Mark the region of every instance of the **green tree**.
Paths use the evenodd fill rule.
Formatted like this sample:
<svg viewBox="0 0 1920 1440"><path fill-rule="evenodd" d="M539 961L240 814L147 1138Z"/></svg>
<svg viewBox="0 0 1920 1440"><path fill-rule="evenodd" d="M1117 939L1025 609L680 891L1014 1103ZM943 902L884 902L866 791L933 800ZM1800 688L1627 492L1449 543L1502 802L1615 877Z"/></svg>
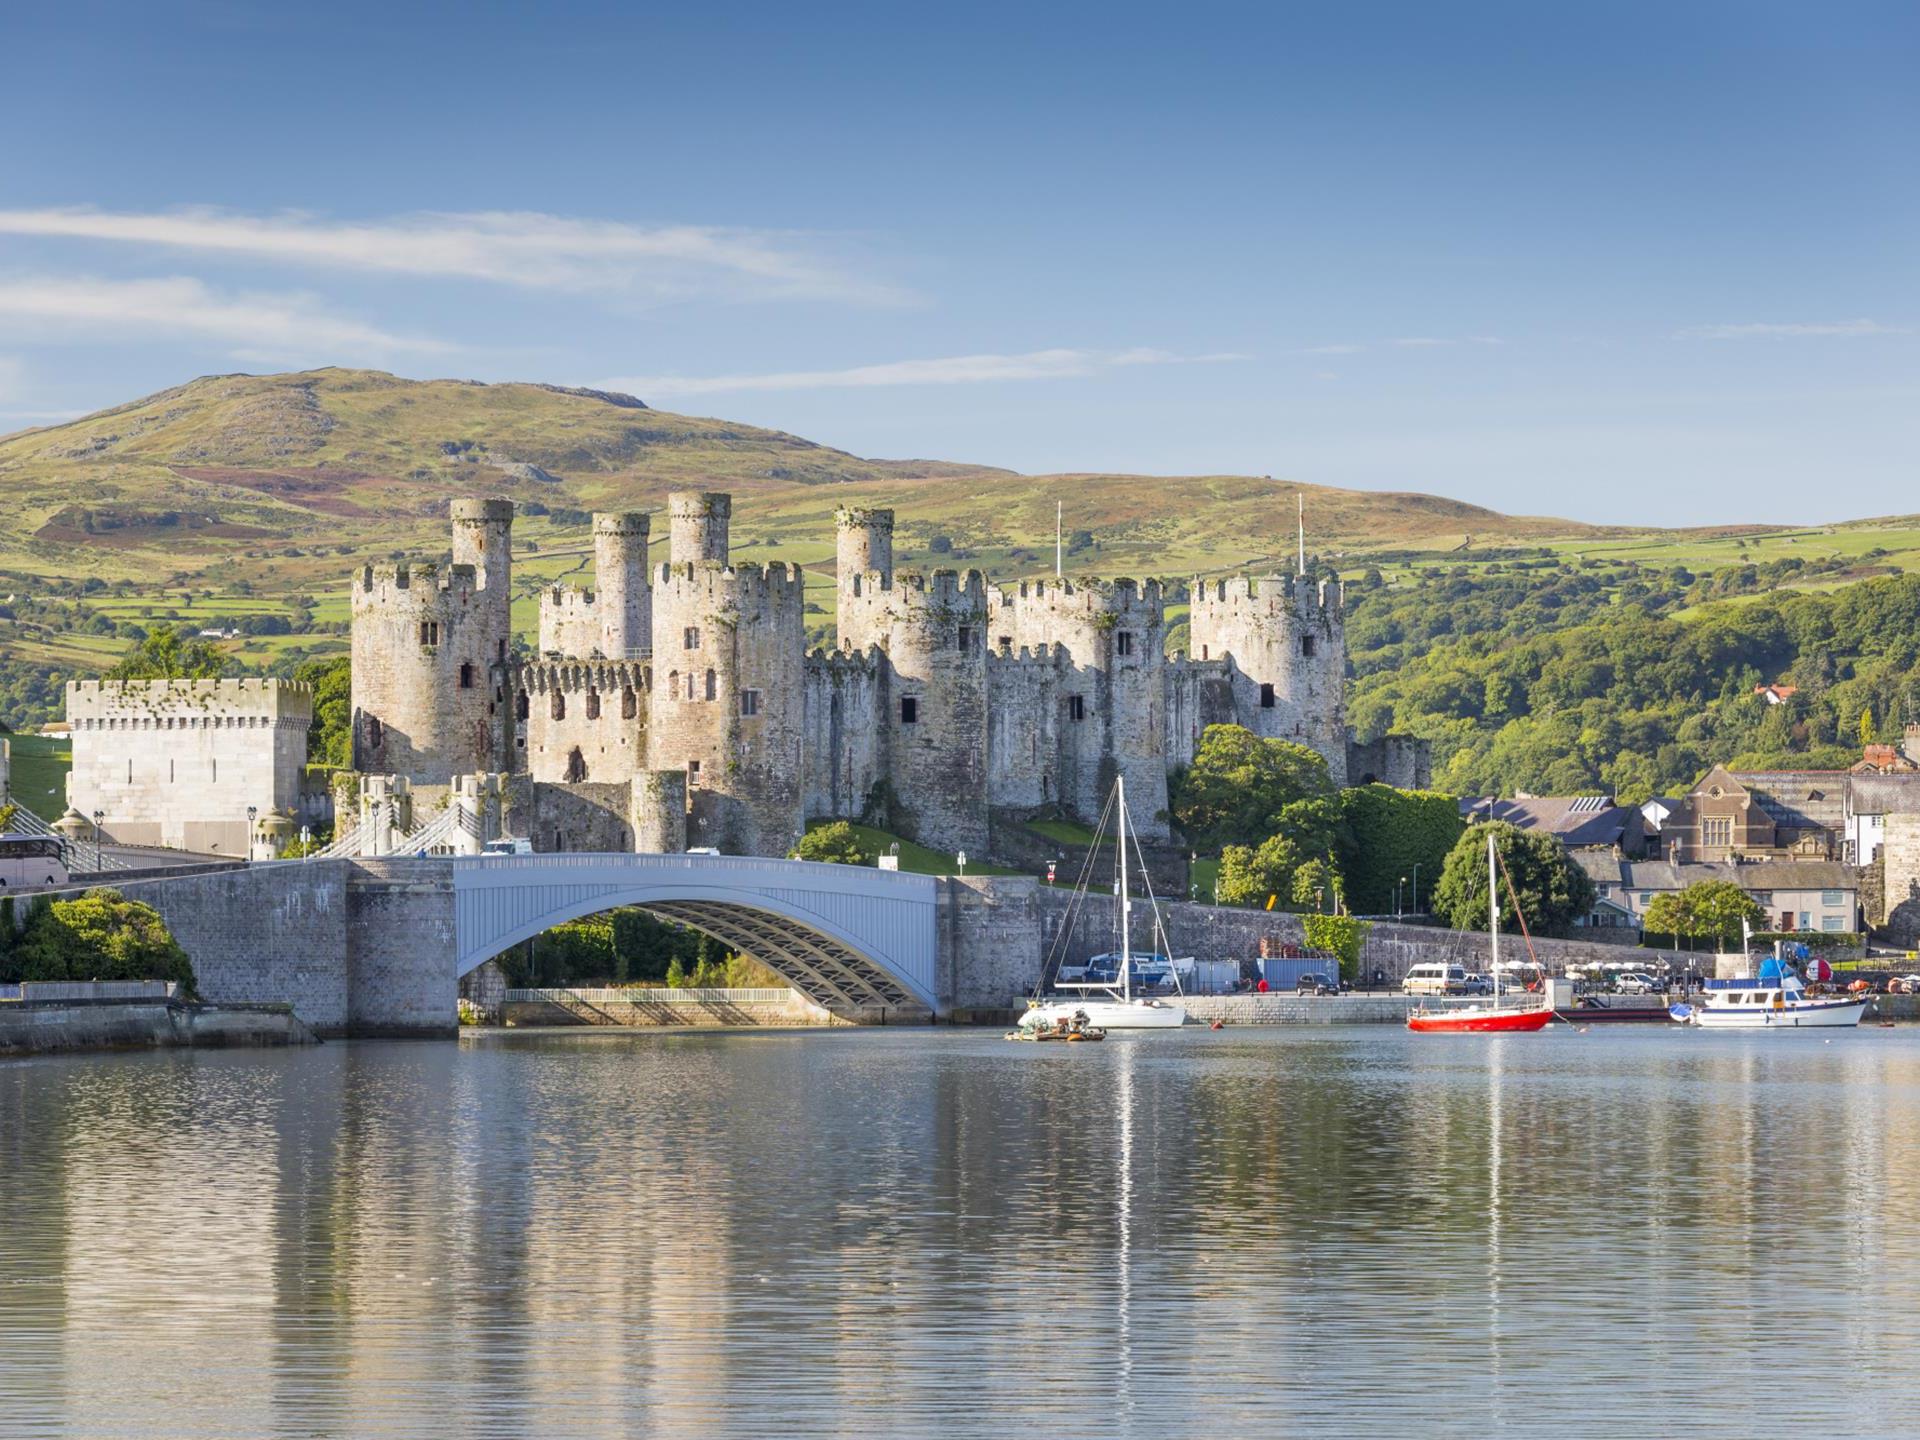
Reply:
<svg viewBox="0 0 1920 1440"><path fill-rule="evenodd" d="M232 662L214 645L196 637L189 637L184 630L167 624L159 624L130 648L123 658L108 674L108 678L120 680L217 678L227 674Z"/></svg>
<svg viewBox="0 0 1920 1440"><path fill-rule="evenodd" d="M1316 858L1304 861L1294 870L1291 882L1291 898L1295 909L1313 912L1331 912L1339 909L1344 902L1344 891L1339 874L1328 860Z"/></svg>
<svg viewBox="0 0 1920 1440"><path fill-rule="evenodd" d="M1513 928L1508 883L1509 876L1528 928L1534 933L1563 932L1590 909L1594 896L1592 882L1569 858L1563 846L1551 835L1525 831L1505 822L1475 824L1466 830L1448 853L1433 898L1433 909L1458 930L1487 930L1488 923L1487 835L1491 829L1506 873L1500 880L1503 928Z"/></svg>
<svg viewBox="0 0 1920 1440"><path fill-rule="evenodd" d="M30 913L24 931L4 962L14 973L0 976L3 980L163 980L177 982L185 995L194 994L194 977L189 958L170 933L158 912L144 903L126 900L116 889L93 889L73 899L37 904Z"/></svg>
<svg viewBox="0 0 1920 1440"><path fill-rule="evenodd" d="M677 954L670 961L665 976L665 985L669 988L677 989L686 987L688 983L686 970Z"/></svg>
<svg viewBox="0 0 1920 1440"><path fill-rule="evenodd" d="M292 679L313 685L313 714L308 737L308 758L310 763L344 769L351 768L351 658L346 656L305 661L294 670Z"/></svg>
<svg viewBox="0 0 1920 1440"><path fill-rule="evenodd" d="M873 858L863 847L849 822L837 821L808 830L787 857L823 863L862 866L871 864Z"/></svg>
<svg viewBox="0 0 1920 1440"><path fill-rule="evenodd" d="M1858 721L1857 728L1859 743L1863 749L1874 742L1875 729L1872 708L1869 706L1862 709Z"/></svg>
<svg viewBox="0 0 1920 1440"><path fill-rule="evenodd" d="M1648 906L1643 920L1646 933L1730 942L1740 940L1743 922L1755 931L1765 928L1767 917L1761 906L1737 885L1729 881L1708 880L1694 883L1679 891L1658 894Z"/></svg>
<svg viewBox="0 0 1920 1440"><path fill-rule="evenodd" d="M1286 828L1282 813L1295 802L1329 796L1332 788L1325 759L1308 747L1284 740L1261 738L1240 726L1212 725L1203 732L1192 764L1173 775L1169 786L1172 814L1189 843L1210 851L1229 845L1254 845Z"/></svg>
<svg viewBox="0 0 1920 1440"><path fill-rule="evenodd" d="M1372 924L1349 915L1309 914L1303 920L1304 939L1309 947L1333 954L1338 959L1341 978L1350 981L1357 979L1360 954Z"/></svg>
<svg viewBox="0 0 1920 1440"><path fill-rule="evenodd" d="M1292 902L1293 878L1303 859L1298 847L1287 837L1275 835L1254 848L1230 844L1222 852L1217 879L1217 890L1220 901L1230 905L1266 906L1270 896L1282 903Z"/></svg>

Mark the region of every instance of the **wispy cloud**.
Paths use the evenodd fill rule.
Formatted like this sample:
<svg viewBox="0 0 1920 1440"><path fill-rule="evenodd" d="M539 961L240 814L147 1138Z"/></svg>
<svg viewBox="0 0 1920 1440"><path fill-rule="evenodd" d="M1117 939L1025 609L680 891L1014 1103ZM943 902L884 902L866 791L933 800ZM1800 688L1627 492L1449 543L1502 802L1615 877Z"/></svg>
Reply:
<svg viewBox="0 0 1920 1440"><path fill-rule="evenodd" d="M1343 355L1361 353L1366 349L1365 345L1354 343L1344 343L1340 344L1331 344L1305 348L1297 352L1304 355Z"/></svg>
<svg viewBox="0 0 1920 1440"><path fill-rule="evenodd" d="M1762 322L1698 326L1677 331L1675 338L1722 340L1823 337L1860 337L1909 334L1909 327L1888 325L1871 319L1859 319L1824 322Z"/></svg>
<svg viewBox="0 0 1920 1440"><path fill-rule="evenodd" d="M668 375L619 377L596 382L601 387L648 396L687 396L727 392L1039 381L1085 378L1110 369L1136 366L1231 362L1251 358L1231 351L1187 356L1145 347L1114 351L1060 348L1014 354L982 354L892 362L843 369L693 377Z"/></svg>
<svg viewBox="0 0 1920 1440"><path fill-rule="evenodd" d="M690 297L824 299L883 305L908 302L906 292L817 253L819 241L788 232L700 226L647 226L528 212L417 213L364 221L337 221L295 212L262 216L207 209L137 213L65 208L0 211L0 234L100 241L242 257L280 264L481 280L522 287L574 290L615 289L660 298Z"/></svg>
<svg viewBox="0 0 1920 1440"><path fill-rule="evenodd" d="M79 335L87 338L198 337L234 345L242 358L305 358L325 353L440 352L454 348L435 340L389 332L327 311L312 297L296 294L224 294L189 276L139 280L116 280L86 277L37 277L0 280L0 333L51 342Z"/></svg>
<svg viewBox="0 0 1920 1440"><path fill-rule="evenodd" d="M1506 343L1499 336L1475 335L1463 337L1442 337L1420 336L1395 338L1387 343L1400 348L1438 348L1465 344L1487 346L1497 346Z"/></svg>

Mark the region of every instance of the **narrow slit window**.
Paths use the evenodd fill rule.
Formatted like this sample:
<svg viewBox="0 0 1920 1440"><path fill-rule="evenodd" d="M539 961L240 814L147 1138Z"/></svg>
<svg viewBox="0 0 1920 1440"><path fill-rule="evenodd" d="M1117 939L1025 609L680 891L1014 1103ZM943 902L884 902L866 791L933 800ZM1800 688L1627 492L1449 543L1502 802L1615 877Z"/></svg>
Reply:
<svg viewBox="0 0 1920 1440"><path fill-rule="evenodd" d="M704 697L708 702L717 699L717 682L716 673L713 669L709 669L705 672L704 681Z"/></svg>
<svg viewBox="0 0 1920 1440"><path fill-rule="evenodd" d="M1313 657L1316 652L1316 638L1310 635L1301 637L1301 653L1303 657Z"/></svg>
<svg viewBox="0 0 1920 1440"><path fill-rule="evenodd" d="M459 671L459 688L464 690L473 688L474 678L474 666L469 662L462 662Z"/></svg>
<svg viewBox="0 0 1920 1440"><path fill-rule="evenodd" d="M597 690L590 689L587 694L586 701L586 718L591 721L600 718L601 708L600 694Z"/></svg>
<svg viewBox="0 0 1920 1440"><path fill-rule="evenodd" d="M556 689L551 695L550 708L550 717L555 720L564 720L566 713L565 695Z"/></svg>
<svg viewBox="0 0 1920 1440"><path fill-rule="evenodd" d="M1260 706L1264 709L1270 709L1275 708L1276 702L1275 686L1271 683L1262 683L1260 687Z"/></svg>
<svg viewBox="0 0 1920 1440"><path fill-rule="evenodd" d="M1121 631L1116 633L1116 654L1123 657L1131 656L1134 652L1134 637L1132 632Z"/></svg>
<svg viewBox="0 0 1920 1440"><path fill-rule="evenodd" d="M625 687L622 692L621 711L622 718L629 720L636 718L637 714L637 693L630 687Z"/></svg>
<svg viewBox="0 0 1920 1440"><path fill-rule="evenodd" d="M918 697L903 697L900 703L900 718L902 724L915 724L918 720Z"/></svg>
<svg viewBox="0 0 1920 1440"><path fill-rule="evenodd" d="M1083 721L1085 717L1085 702L1083 696L1077 694L1068 696L1068 717L1070 721L1075 722Z"/></svg>

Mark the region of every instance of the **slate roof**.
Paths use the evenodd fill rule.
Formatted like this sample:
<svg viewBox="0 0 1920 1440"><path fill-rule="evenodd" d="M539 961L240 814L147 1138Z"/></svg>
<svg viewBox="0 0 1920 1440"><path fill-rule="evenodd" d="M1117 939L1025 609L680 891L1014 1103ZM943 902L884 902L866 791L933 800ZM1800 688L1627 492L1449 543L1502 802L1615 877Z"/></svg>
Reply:
<svg viewBox="0 0 1920 1440"><path fill-rule="evenodd" d="M1854 774L1849 777L1850 795L1849 812L1856 815L1906 814L1920 813L1920 773L1896 773L1892 774Z"/></svg>
<svg viewBox="0 0 1920 1440"><path fill-rule="evenodd" d="M1525 830L1551 833L1570 849L1595 846L1609 847L1631 843L1636 847L1646 828L1638 808L1617 805L1612 797L1593 795L1572 797L1538 797L1523 799L1463 799L1459 802L1462 817L1471 823L1487 819L1491 804L1493 818Z"/></svg>
<svg viewBox="0 0 1920 1440"><path fill-rule="evenodd" d="M1845 828L1847 771L1807 771L1729 772L1730 777L1744 787L1775 823L1793 829L1823 829L1837 834Z"/></svg>
<svg viewBox="0 0 1920 1440"><path fill-rule="evenodd" d="M1828 861L1767 861L1752 863L1676 863L1668 861L1630 861L1602 852L1574 852L1571 857L1594 882L1613 884L1629 890L1674 891L1700 881L1725 879L1749 891L1828 889L1850 891L1858 889L1858 872L1854 866Z"/></svg>

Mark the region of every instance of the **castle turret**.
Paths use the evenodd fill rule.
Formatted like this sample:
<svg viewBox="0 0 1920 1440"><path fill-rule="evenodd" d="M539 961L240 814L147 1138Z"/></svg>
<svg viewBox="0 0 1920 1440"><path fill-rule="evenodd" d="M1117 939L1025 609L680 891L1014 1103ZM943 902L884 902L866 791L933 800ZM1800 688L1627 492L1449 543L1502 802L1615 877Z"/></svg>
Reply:
<svg viewBox="0 0 1920 1440"><path fill-rule="evenodd" d="M653 591L654 643L648 743L650 770L685 770L688 801L687 843L742 854L783 855L796 842L802 826L804 691L804 590L801 569L788 564L730 567L716 561L676 562L655 567ZM722 551L727 496L702 496L718 508ZM675 554L681 553L682 510L674 509Z"/></svg>
<svg viewBox="0 0 1920 1440"><path fill-rule="evenodd" d="M1053 678L1054 754L1017 755L1018 747L998 746L1017 767L1050 766L1039 778L1043 802L1057 803L1090 822L1099 817L1116 774L1127 776L1131 812L1143 838L1160 839L1167 835L1165 643L1164 597L1158 581L1045 578L994 589L989 625L995 647L1004 658L1025 647L1037 660L1046 652Z"/></svg>
<svg viewBox="0 0 1920 1440"><path fill-rule="evenodd" d="M894 512L890 509L863 507L842 507L836 511L837 565L837 586L842 593L859 594L878 577L878 584L890 583L893 573L893 548Z"/></svg>
<svg viewBox="0 0 1920 1440"><path fill-rule="evenodd" d="M729 557L729 532L731 497L724 493L680 491L669 494L671 562L676 565L705 562L725 565Z"/></svg>
<svg viewBox="0 0 1920 1440"><path fill-rule="evenodd" d="M651 592L648 572L650 519L644 512L598 513L593 516L597 599L601 624L600 649L611 660L643 657L651 649Z"/></svg>
<svg viewBox="0 0 1920 1440"><path fill-rule="evenodd" d="M1294 576L1194 581L1189 619L1191 654L1196 660L1229 661L1235 722L1258 734L1308 745L1326 758L1333 782L1344 785L1347 771L1347 737L1344 710L1345 659L1342 586L1336 581L1314 583Z"/></svg>
<svg viewBox="0 0 1920 1440"><path fill-rule="evenodd" d="M454 564L444 570L432 564L366 566L352 586L353 764L358 771L407 775L417 782L446 783L456 774L499 769L502 727L492 667L507 656L511 634L509 555L512 505L504 500L458 500L452 504Z"/></svg>
<svg viewBox="0 0 1920 1440"><path fill-rule="evenodd" d="M893 796L893 825L910 838L940 850L982 852L987 842L986 583L979 571L883 576L876 570L843 575L838 609L841 649L856 652L876 645L884 653L881 763ZM848 525L841 528L841 554L850 549Z"/></svg>

